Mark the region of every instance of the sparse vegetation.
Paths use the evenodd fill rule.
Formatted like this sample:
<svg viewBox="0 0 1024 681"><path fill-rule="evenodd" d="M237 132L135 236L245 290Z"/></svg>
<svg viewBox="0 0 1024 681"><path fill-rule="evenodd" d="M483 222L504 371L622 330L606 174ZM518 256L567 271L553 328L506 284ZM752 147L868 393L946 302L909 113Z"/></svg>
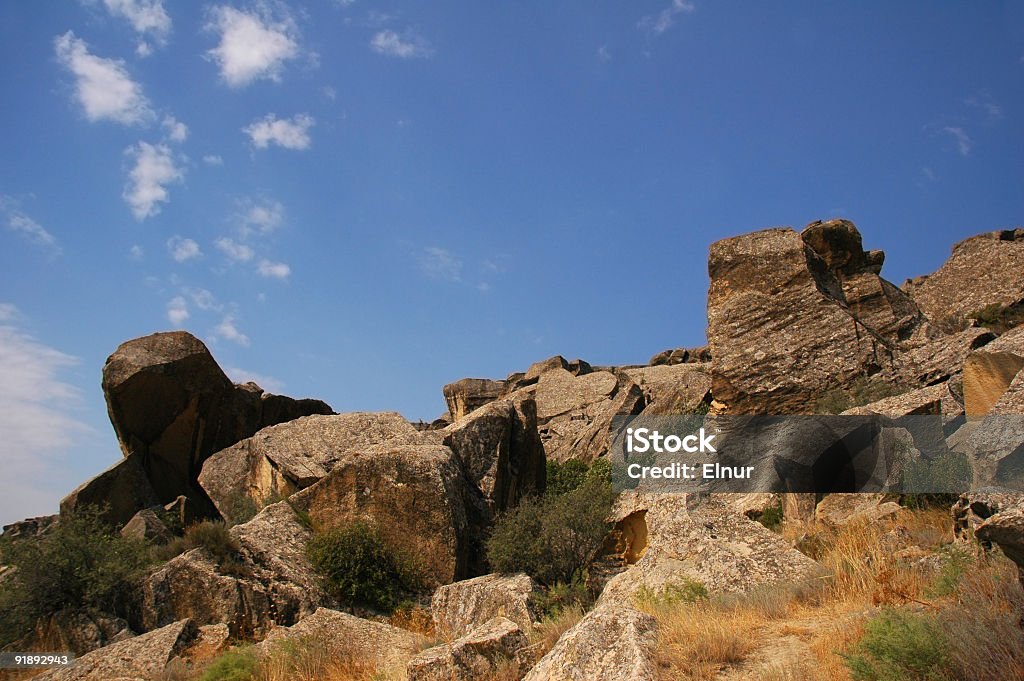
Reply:
<svg viewBox="0 0 1024 681"><path fill-rule="evenodd" d="M563 495L576 489L582 484L586 478L589 468L585 462L575 459L571 459L564 462L549 460L546 465L546 494L553 496Z"/></svg>
<svg viewBox="0 0 1024 681"><path fill-rule="evenodd" d="M993 303L967 314L968 318L973 319L981 326L987 328L997 334L1001 334L1024 322L1024 304L1019 303L1010 305L1006 305L999 303Z"/></svg>
<svg viewBox="0 0 1024 681"><path fill-rule="evenodd" d="M884 379L870 376L860 376L847 386L833 389L824 394L817 403L816 413L825 414L838 414L852 408L865 405L886 398L901 394L906 391L902 387Z"/></svg>
<svg viewBox="0 0 1024 681"><path fill-rule="evenodd" d="M213 660L200 676L198 681L253 681L258 670L258 659L252 647L241 647L228 650Z"/></svg>
<svg viewBox="0 0 1024 681"><path fill-rule="evenodd" d="M420 591L420 579L417 571L410 563L384 542L375 528L364 521L357 521L315 534L308 545L308 554L314 568L323 578L328 589L338 600L351 606L363 606L386 612L392 612L400 602Z"/></svg>
<svg viewBox="0 0 1024 681"><path fill-rule="evenodd" d="M274 644L267 653L259 654L250 646L229 649L212 661L202 672L199 681L383 681L394 678L378 670L376 666L367 662L340 656L321 640L314 637L307 637L293 640L282 640Z"/></svg>
<svg viewBox="0 0 1024 681"><path fill-rule="evenodd" d="M635 597L638 603L650 607L676 605L682 603L693 603L708 598L708 591L702 582L685 577L676 581L664 585L661 589L657 590L644 586L639 589Z"/></svg>
<svg viewBox="0 0 1024 681"><path fill-rule="evenodd" d="M88 609L119 615L125 610L124 596L150 562L149 551L143 542L123 537L103 521L105 509L90 507L66 515L41 537L4 542L0 547L0 564L12 566L15 570L0 581L0 646L13 642L28 634L38 620L63 609Z"/></svg>
<svg viewBox="0 0 1024 681"><path fill-rule="evenodd" d="M239 558L240 545L230 532L226 524L220 521L207 520L188 526L183 537L177 537L167 544L154 548L154 554L159 560L166 561L194 548L204 548L221 570L227 573L238 573L242 568Z"/></svg>

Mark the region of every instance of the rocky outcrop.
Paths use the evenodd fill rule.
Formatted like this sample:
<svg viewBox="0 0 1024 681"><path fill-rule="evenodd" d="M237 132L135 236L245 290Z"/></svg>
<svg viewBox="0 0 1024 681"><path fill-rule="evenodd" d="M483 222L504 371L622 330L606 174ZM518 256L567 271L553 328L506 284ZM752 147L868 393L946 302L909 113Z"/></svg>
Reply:
<svg viewBox="0 0 1024 681"><path fill-rule="evenodd" d="M24 519L4 526L3 531L0 535L0 539L9 540L40 537L52 527L54 523L59 520L59 515L50 515Z"/></svg>
<svg viewBox="0 0 1024 681"><path fill-rule="evenodd" d="M847 220L811 224L801 235L788 228L771 229L712 243L709 261L708 335L712 357L712 389L715 399L729 406L730 413L773 414L813 413L817 400L830 389L850 383L859 377L892 370L899 340L910 338L924 320L908 296L878 276L882 260L880 252L863 252L858 231Z"/></svg>
<svg viewBox="0 0 1024 681"><path fill-rule="evenodd" d="M161 500L159 494L154 489L144 465L144 456L140 454L129 454L128 456L98 475L79 486L61 501L60 508L61 514L65 515L87 507L105 507L104 518L110 525L119 526L129 521L137 511L159 504Z"/></svg>
<svg viewBox="0 0 1024 681"><path fill-rule="evenodd" d="M935 273L906 281L903 286L920 308L930 319L937 320L953 317L966 317L991 304L1011 305L1024 301L1024 228L983 233L960 242L953 247L951 256Z"/></svg>
<svg viewBox="0 0 1024 681"><path fill-rule="evenodd" d="M866 405L852 408L842 412L842 415L867 415L876 414L894 419L914 415L946 415L955 416L963 413L963 409L951 394L947 382L907 392L896 396L884 398Z"/></svg>
<svg viewBox="0 0 1024 681"><path fill-rule="evenodd" d="M1010 352L994 352L983 349L970 354L964 363L963 376L963 388L965 409L968 416L983 416L989 413L1007 390L1014 379L1024 366L1024 357Z"/></svg>
<svg viewBox="0 0 1024 681"><path fill-rule="evenodd" d="M1017 508L1024 508L1024 492L1016 492L994 489L983 489L962 494L951 509L954 525L954 533L957 539L969 541L974 537L976 528L983 522L999 513Z"/></svg>
<svg viewBox="0 0 1024 681"><path fill-rule="evenodd" d="M641 414L647 416L683 414L692 414L705 411L710 401L711 382L710 364L685 363L672 365L660 365L624 370L623 373L636 383L642 391L644 406Z"/></svg>
<svg viewBox="0 0 1024 681"><path fill-rule="evenodd" d="M61 610L37 624L28 649L43 649L75 652L76 655L82 655L108 645L130 639L135 636L126 620L99 612L88 612L81 610Z"/></svg>
<svg viewBox="0 0 1024 681"><path fill-rule="evenodd" d="M686 495L669 493L645 494L628 493L621 496L616 506L615 516L624 518L643 510L647 533L647 546L641 557L629 569L615 577L606 586L598 602L632 605L638 592L660 594L685 585L689 581L699 582L710 592L744 592L764 585L799 582L820 575L822 571L818 564L789 545L780 536L736 511L727 499L712 495L688 508Z"/></svg>
<svg viewBox="0 0 1024 681"><path fill-rule="evenodd" d="M544 656L525 677L524 681L652 681L657 678L654 651L657 641L657 626L653 617L626 606L604 604L598 606L561 637L551 651Z"/></svg>
<svg viewBox="0 0 1024 681"><path fill-rule="evenodd" d="M381 674L385 674L402 669L427 643L423 636L385 624L371 621L326 608L320 608L290 627L274 628L258 646L262 654L269 654L278 646L287 641L313 641L324 647L328 659L342 660L353 659L373 664Z"/></svg>
<svg viewBox="0 0 1024 681"><path fill-rule="evenodd" d="M331 414L330 406L317 400L299 400L266 394L253 383L237 386L231 383L202 342L184 331L154 334L122 343L104 364L102 385L110 417L125 457L134 456L161 503L166 503L183 494L200 505L206 498L196 485L196 479L204 461L212 454L252 435L262 428L310 414ZM128 520L141 506L131 510L123 520Z"/></svg>
<svg viewBox="0 0 1024 681"><path fill-rule="evenodd" d="M417 442L430 437L430 433L420 433L397 412L366 413L359 412L327 416L315 415L263 429L256 434L216 453L206 460L198 477L199 484L223 518L231 521L241 498L258 507L268 500L286 497L319 481L352 452L373 445L389 442Z"/></svg>
<svg viewBox="0 0 1024 681"><path fill-rule="evenodd" d="M498 671L520 677L520 669L525 670L529 664L522 653L528 644L527 636L516 623L504 617L495 617L469 633L449 643L428 649L410 660L407 666L407 681L476 681L493 677Z"/></svg>
<svg viewBox="0 0 1024 681"><path fill-rule="evenodd" d="M884 494L829 494L816 505L815 516L818 521L827 525L844 525L852 523L865 523L874 522L903 512L903 508L898 503L886 499Z"/></svg>
<svg viewBox="0 0 1024 681"><path fill-rule="evenodd" d="M1005 555L1017 565L1021 581L1024 584L1024 507L1018 506L999 513L981 522L975 531L975 535L981 540L988 543L998 545Z"/></svg>
<svg viewBox="0 0 1024 681"><path fill-rule="evenodd" d="M420 559L426 586L433 587L455 581L465 576L470 557L466 542L468 524L464 501L465 479L457 458L450 448L440 445L379 445L354 450L336 463L330 473L317 483L293 495L290 500L294 507L307 514L316 528L328 529L343 523L359 520L367 521L376 527L383 540L395 549Z"/></svg>
<svg viewBox="0 0 1024 681"><path fill-rule="evenodd" d="M194 623L186 619L139 636L115 643L77 658L74 664L67 668L51 669L33 678L43 681L111 681L128 679L135 680L142 679L147 680L160 678L169 662L181 653L196 638L198 631Z"/></svg>
<svg viewBox="0 0 1024 681"><path fill-rule="evenodd" d="M543 491L545 482L545 454L537 429L536 405L531 398L516 400L499 400L485 405L443 430L443 442L455 452L469 481L478 488L493 512L501 512L516 505L522 496Z"/></svg>
<svg viewBox="0 0 1024 681"><path fill-rule="evenodd" d="M139 626L143 629L151 629L185 617L192 619L198 624L227 624L233 636L244 639L259 636L275 625L289 625L322 605L330 603L305 555L305 548L311 533L287 503L281 502L267 507L250 522L232 528L231 533L240 546L233 565L218 565L205 549L195 549L174 558L152 572L144 582L142 589Z"/></svg>
<svg viewBox="0 0 1024 681"><path fill-rule="evenodd" d="M120 530L122 536L156 544L164 544L172 540L172 534L164 523L152 509L144 509L134 515Z"/></svg>
<svg viewBox="0 0 1024 681"><path fill-rule="evenodd" d="M444 386L443 392L452 420L457 421L479 408L499 398L506 391L506 382L487 379L465 378L458 381Z"/></svg>
<svg viewBox="0 0 1024 681"><path fill-rule="evenodd" d="M647 366L670 366L685 363L707 363L711 361L710 349L706 346L692 348L676 348L663 351L651 357Z"/></svg>
<svg viewBox="0 0 1024 681"><path fill-rule="evenodd" d="M524 574L508 575L490 574L439 587L433 595L431 605L432 616L438 634L446 638L457 638L465 635L495 617L506 617L524 631L529 631L539 615L531 601L536 587L531 578Z"/></svg>
<svg viewBox="0 0 1024 681"><path fill-rule="evenodd" d="M935 338L925 336L911 339L900 344L901 352L893 378L894 384L909 386L930 386L946 381L962 372L964 361L971 352L990 343L996 337L986 329L970 327L964 330Z"/></svg>

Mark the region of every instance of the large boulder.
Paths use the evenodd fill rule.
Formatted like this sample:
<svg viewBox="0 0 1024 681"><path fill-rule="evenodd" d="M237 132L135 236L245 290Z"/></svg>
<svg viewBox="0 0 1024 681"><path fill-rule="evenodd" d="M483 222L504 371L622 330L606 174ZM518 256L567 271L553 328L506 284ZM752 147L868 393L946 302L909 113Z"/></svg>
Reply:
<svg viewBox="0 0 1024 681"><path fill-rule="evenodd" d="M963 377L963 388L965 409L968 416L983 416L989 413L1007 390L1014 379L1024 366L1024 352L1020 355L1009 352L993 352L984 348L969 355L964 362Z"/></svg>
<svg viewBox="0 0 1024 681"><path fill-rule="evenodd" d="M126 640L136 636L126 620L100 612L68 609L57 612L38 622L33 633L28 640L27 649L70 651L80 656L110 644Z"/></svg>
<svg viewBox="0 0 1024 681"><path fill-rule="evenodd" d="M408 662L407 669L407 681L476 681L493 677L498 672L508 673L508 665L516 668L515 679L521 676L520 670L528 667L526 656L522 654L528 644L528 637L516 623L504 617L496 617L453 642L427 649Z"/></svg>
<svg viewBox="0 0 1024 681"><path fill-rule="evenodd" d="M299 400L266 394L253 383L236 386L226 376L202 342L186 332L159 333L125 342L108 358L104 366L102 384L110 418L125 456L135 455L160 502L166 503L183 494L200 503L206 498L195 483L204 461L212 454L252 435L262 428L306 415L333 413L329 406L319 400Z"/></svg>
<svg viewBox="0 0 1024 681"><path fill-rule="evenodd" d="M513 575L491 574L438 587L432 598L431 608L435 629L444 638L457 638L465 635L495 617L501 616L510 619L524 631L528 631L539 617L539 613L533 603L533 596L536 586L528 575L520 573Z"/></svg>
<svg viewBox="0 0 1024 681"><path fill-rule="evenodd" d="M831 389L850 384L862 376L893 370L898 341L911 337L923 320L908 296L878 276L882 258L879 252L864 253L852 222L812 223L802 236L789 228L769 229L713 243L709 259L708 335L712 357L712 390L716 400L727 405L731 413L770 414L812 413L821 397Z"/></svg>
<svg viewBox="0 0 1024 681"><path fill-rule="evenodd" d="M443 392L452 420L457 421L470 413L501 396L505 391L507 382L487 379L465 378L458 381L444 386Z"/></svg>
<svg viewBox="0 0 1024 681"><path fill-rule="evenodd" d="M1005 555L1017 565L1021 581L1024 584L1024 506L1018 506L999 513L981 522L975 531L975 535L980 539L991 544L998 545Z"/></svg>
<svg viewBox="0 0 1024 681"><path fill-rule="evenodd" d="M266 428L253 435L214 454L206 460L198 477L199 484L223 517L231 521L240 506L253 505L260 506L268 500L286 497L322 479L351 451L386 442L412 442L431 437L429 433L420 433L397 412L365 413L358 412L333 415L314 415ZM250 502L240 504L240 499Z"/></svg>
<svg viewBox="0 0 1024 681"><path fill-rule="evenodd" d="M405 666L427 643L425 638L417 634L385 624L359 618L349 614L325 608L320 608L290 627L278 627L272 630L258 646L258 650L265 655L271 653L279 646L290 642L312 641L323 646L329 658L338 660L353 659L371 663L383 675L403 670Z"/></svg>
<svg viewBox="0 0 1024 681"><path fill-rule="evenodd" d="M995 337L989 330L981 328L971 327L961 331L932 338L924 335L910 339L900 344L900 353L893 378L896 384L910 386L929 386L943 382L961 374L965 359L974 351L989 344Z"/></svg>
<svg viewBox="0 0 1024 681"><path fill-rule="evenodd" d="M1018 508L1024 508L1024 492L1016 492L990 488L973 491L961 494L956 503L952 506L951 511L954 523L954 534L957 539L963 541L973 541L975 531L980 524L990 518L1002 512Z"/></svg>
<svg viewBox="0 0 1024 681"><path fill-rule="evenodd" d="M585 616L580 622L563 634L553 648L530 671L523 681L654 681L658 678L655 651L657 643L657 624L653 617L623 605L601 604Z"/></svg>
<svg viewBox="0 0 1024 681"><path fill-rule="evenodd" d="M109 645L79 657L71 667L50 669L33 678L44 681L114 681L120 679L161 679L169 662L187 648L198 635L198 629L190 619L172 623L154 631Z"/></svg>
<svg viewBox="0 0 1024 681"><path fill-rule="evenodd" d="M375 526L383 540L392 547L416 559L421 566L426 586L433 587L455 581L467 575L470 558L466 538L468 525L465 504L466 481L458 459L449 447L441 445L379 445L353 450L335 464L330 473L320 481L292 496L289 503L308 515L316 528L328 529L351 521L365 521Z"/></svg>
<svg viewBox="0 0 1024 681"><path fill-rule="evenodd" d="M98 475L79 486L61 501L60 506L61 515L65 515L89 507L105 507L104 519L112 525L119 526L129 521L137 511L159 504L161 500L151 483L144 465L144 456L139 454L129 454L128 456Z"/></svg>
<svg viewBox="0 0 1024 681"><path fill-rule="evenodd" d="M711 382L710 364L681 363L673 365L664 364L623 370L623 372L639 386L643 394L644 404L642 414L646 416L684 414L695 414L710 401Z"/></svg>
<svg viewBox="0 0 1024 681"><path fill-rule="evenodd" d="M634 565L608 582L598 602L631 605L639 592L660 594L682 586L691 581L699 582L710 592L742 592L773 584L800 582L820 575L823 569L814 561L792 547L779 535L743 515L732 506L726 495L712 495L695 504L692 498L688 509L687 495L668 493L641 494L625 493L616 504L616 518L633 518L645 524L645 548Z"/></svg>
<svg viewBox="0 0 1024 681"><path fill-rule="evenodd" d="M908 292L924 313L932 320L969 316L992 304L1013 305L1024 301L1024 228L983 233L964 240L954 246L950 258L933 274L915 278L904 283L903 289Z"/></svg>
<svg viewBox="0 0 1024 681"><path fill-rule="evenodd" d="M238 542L239 550L233 565L219 565L204 548L194 549L174 558L152 572L145 581L141 590L140 629L151 629L184 617L192 618L197 624L226 624L235 638L258 637L276 625L290 625L320 606L331 603L304 553L312 533L286 502L280 502L265 508L250 522L231 528L231 535Z"/></svg>

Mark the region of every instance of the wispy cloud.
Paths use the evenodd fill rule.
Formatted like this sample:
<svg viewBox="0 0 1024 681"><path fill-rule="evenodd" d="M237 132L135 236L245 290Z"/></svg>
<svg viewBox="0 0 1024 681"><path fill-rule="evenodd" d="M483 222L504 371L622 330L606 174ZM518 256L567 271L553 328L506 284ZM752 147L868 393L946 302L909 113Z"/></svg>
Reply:
<svg viewBox="0 0 1024 681"><path fill-rule="evenodd" d="M279 228L283 223L285 216L285 208L279 201L263 198L258 199L246 198L239 202L242 211L238 217L239 231L244 236L249 236L254 233L267 234Z"/></svg>
<svg viewBox="0 0 1024 681"><path fill-rule="evenodd" d="M210 155L204 155L202 159L205 164L213 166L222 166L224 162L221 156L212 154Z"/></svg>
<svg viewBox="0 0 1024 681"><path fill-rule="evenodd" d="M603 62L611 61L612 55L607 45L601 45L598 49L596 54L599 60Z"/></svg>
<svg viewBox="0 0 1024 681"><path fill-rule="evenodd" d="M370 45L372 50L380 54L388 56L407 59L412 58L424 58L432 56L433 51L427 41L410 29L400 34L387 28L376 33L371 40Z"/></svg>
<svg viewBox="0 0 1024 681"><path fill-rule="evenodd" d="M263 4L248 13L229 6L218 6L211 9L207 29L220 34L219 44L206 54L219 66L221 78L231 87L238 88L246 86L259 79L278 81L285 62L299 55L298 30L292 17L278 5L276 11L272 11L268 5Z"/></svg>
<svg viewBox="0 0 1024 681"><path fill-rule="evenodd" d="M254 146L259 149L264 149L273 144L292 150L305 150L311 145L309 130L315 123L314 119L306 114L299 114L289 119L278 119L275 114L269 114L262 119L256 121L242 129L250 138Z"/></svg>
<svg viewBox="0 0 1024 681"><path fill-rule="evenodd" d="M272 262L266 259L262 259L258 265L257 271L262 277L279 279L283 280L288 278L291 274L291 270L290 266L284 263L276 262Z"/></svg>
<svg viewBox="0 0 1024 681"><path fill-rule="evenodd" d="M78 359L43 343L24 330L17 307L9 303L0 303L0 373L3 377L4 388L0 393L0 441L3 454L4 475L0 476L0 521L8 522L27 516L55 512L56 499L70 481L66 479L67 463L63 459L81 436L92 433L92 428L68 414L81 406L81 396L78 389L61 378L62 372L79 364Z"/></svg>
<svg viewBox="0 0 1024 681"><path fill-rule="evenodd" d="M227 237L223 237L215 241L215 246L231 260L238 262L246 262L250 260L254 257L254 250L249 246Z"/></svg>
<svg viewBox="0 0 1024 681"><path fill-rule="evenodd" d="M162 0L104 0L104 5L111 14L128 21L140 38L136 48L136 53L142 57L148 56L152 51L154 46L164 46L171 31L172 25L171 19L163 7Z"/></svg>
<svg viewBox="0 0 1024 681"><path fill-rule="evenodd" d="M142 141L125 150L125 154L134 159L134 165L129 174L129 179L122 195L137 221L159 214L160 210L159 204L169 202L170 198L166 185L183 181L184 171L176 166L170 150L167 146L162 144L154 145Z"/></svg>
<svg viewBox="0 0 1024 681"><path fill-rule="evenodd" d="M961 155L966 157L970 154L972 147L972 140L964 129L960 127L950 126L946 126L942 128L943 132L949 135L955 140L958 150Z"/></svg>
<svg viewBox="0 0 1024 681"><path fill-rule="evenodd" d="M134 244L129 251L129 257L134 260L142 260L144 257L144 248L138 244Z"/></svg>
<svg viewBox="0 0 1024 681"><path fill-rule="evenodd" d="M637 25L640 29L659 36L673 26L678 15L684 13L691 13L695 11L696 7L694 3L687 0L673 0L669 6L657 13L645 16L640 19Z"/></svg>
<svg viewBox="0 0 1024 681"><path fill-rule="evenodd" d="M220 311L224 308L217 300L215 295L207 289L200 288L188 289L188 295L196 306L200 309L206 311Z"/></svg>
<svg viewBox="0 0 1024 681"><path fill-rule="evenodd" d="M249 337L240 331L235 324L235 319L233 315L226 315L223 319L214 329L214 334L216 337L228 340L244 347L248 347L251 343Z"/></svg>
<svg viewBox="0 0 1024 681"><path fill-rule="evenodd" d="M187 139L189 132L188 127L183 123L177 120L175 117L168 115L162 120L162 125L169 141L177 143L182 143Z"/></svg>
<svg viewBox="0 0 1024 681"><path fill-rule="evenodd" d="M966 105L982 110L990 120L997 120L1002 118L1004 113L1002 108L993 98L987 90L982 90L965 100Z"/></svg>
<svg viewBox="0 0 1024 681"><path fill-rule="evenodd" d="M446 249L438 247L426 247L419 256L420 269L423 273L432 278L456 282L461 281L461 276L463 264L459 258Z"/></svg>
<svg viewBox="0 0 1024 681"><path fill-rule="evenodd" d="M176 328L180 328L189 317L188 305L186 299L181 296L177 296L168 301L166 308L168 321Z"/></svg>
<svg viewBox="0 0 1024 681"><path fill-rule="evenodd" d="M176 235L167 240L167 245L168 251L172 259L180 263L203 256L198 243L192 239L180 237Z"/></svg>
<svg viewBox="0 0 1024 681"><path fill-rule="evenodd" d="M75 94L89 121L111 120L124 124L138 124L152 121L154 114L147 99L143 94L141 86L130 77L122 60L101 58L90 53L87 44L76 36L71 30L55 39L54 46L58 61L76 77Z"/></svg>
<svg viewBox="0 0 1024 681"><path fill-rule="evenodd" d="M47 250L54 255L58 255L62 252L56 238L40 224L21 210L17 201L9 197L0 196L0 212L5 220L7 229L15 233L26 241Z"/></svg>
<svg viewBox="0 0 1024 681"><path fill-rule="evenodd" d="M238 367L226 367L225 372L233 382L238 383L254 382L266 391L274 393L280 393L284 387L284 383L280 380L270 376L254 372Z"/></svg>

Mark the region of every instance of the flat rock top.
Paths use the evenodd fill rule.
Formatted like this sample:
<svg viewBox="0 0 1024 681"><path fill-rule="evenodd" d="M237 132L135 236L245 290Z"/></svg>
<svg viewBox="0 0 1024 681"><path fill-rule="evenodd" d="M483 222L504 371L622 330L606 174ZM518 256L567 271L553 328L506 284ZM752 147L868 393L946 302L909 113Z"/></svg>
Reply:
<svg viewBox="0 0 1024 681"><path fill-rule="evenodd" d="M107 359L103 371L104 383L110 385L119 383L141 370L177 362L190 357L203 356L208 357L211 365L220 371L206 346L197 338L184 331L158 333L123 342Z"/></svg>
<svg viewBox="0 0 1024 681"><path fill-rule="evenodd" d="M309 459L327 468L347 452L367 446L380 444L396 439L414 439L419 432L397 412L354 412L335 415L312 415L261 430L250 439L251 445L276 463L281 464L291 461Z"/></svg>
<svg viewBox="0 0 1024 681"><path fill-rule="evenodd" d="M607 399L617 388L617 380L613 373L602 371L576 376L564 369L552 369L542 374L536 388L537 417L542 421Z"/></svg>

